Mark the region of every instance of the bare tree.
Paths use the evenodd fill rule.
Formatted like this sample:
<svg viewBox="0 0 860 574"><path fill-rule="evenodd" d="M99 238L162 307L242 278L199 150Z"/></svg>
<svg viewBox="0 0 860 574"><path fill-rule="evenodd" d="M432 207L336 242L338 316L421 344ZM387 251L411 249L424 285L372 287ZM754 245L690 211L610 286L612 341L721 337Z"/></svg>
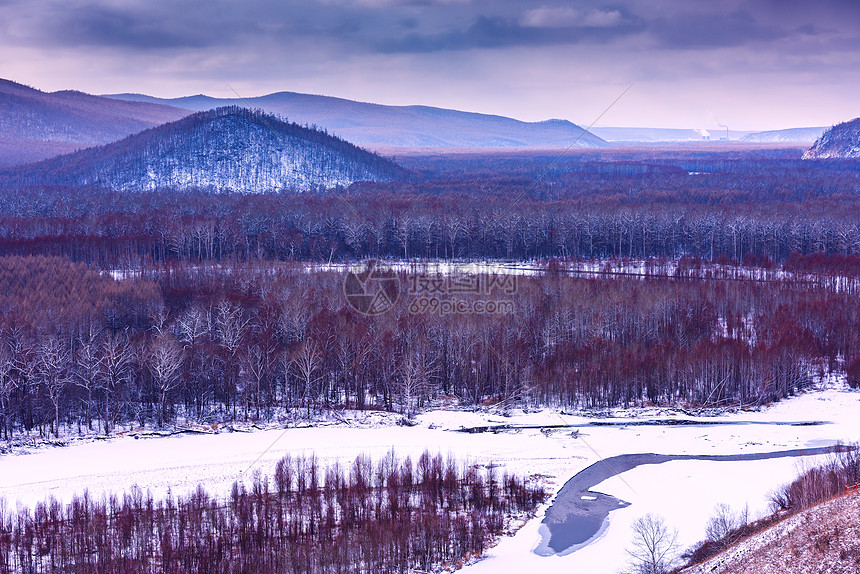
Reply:
<svg viewBox="0 0 860 574"><path fill-rule="evenodd" d="M323 355L319 345L313 340L309 338L300 348L293 357L292 362L304 387L303 392L306 403L309 417L315 385L319 379L317 372L322 363Z"/></svg>
<svg viewBox="0 0 860 574"><path fill-rule="evenodd" d="M67 386L72 380L70 371L71 359L68 348L56 338L52 336L42 342L37 348L37 373L38 379L44 386L47 396L53 407L54 413L54 436L58 438L59 414L60 401Z"/></svg>
<svg viewBox="0 0 860 574"><path fill-rule="evenodd" d="M727 504L721 503L716 505L706 526L706 535L709 541L721 543L724 548L734 542L730 535L735 530L745 525L748 521L748 507L745 507L743 511L737 513Z"/></svg>
<svg viewBox="0 0 860 574"><path fill-rule="evenodd" d="M264 401L263 398L264 384L267 380L272 366L275 349L274 345L264 342L252 344L242 356L242 371L249 380L253 387L255 408L258 420L261 415L261 405ZM246 398L245 414L246 420L248 415L248 401ZM265 403L268 405L270 401L266 399Z"/></svg>
<svg viewBox="0 0 860 574"><path fill-rule="evenodd" d="M244 313L242 307L222 300L216 308L214 319L217 341L225 352L222 356L225 377L224 378L226 405L228 409L231 395L235 392L238 382L238 352L243 339L248 329L249 319L244 317ZM236 415L236 398L233 402L234 418Z"/></svg>
<svg viewBox="0 0 860 574"><path fill-rule="evenodd" d="M424 375L422 361L417 357L415 353L407 351L403 357L399 370L400 377L399 392L401 407L407 418L412 418L413 410L413 401L415 397L423 391Z"/></svg>
<svg viewBox="0 0 860 574"><path fill-rule="evenodd" d="M218 341L231 355L235 355L237 351L242 339L248 328L249 320L243 316L243 309L239 306L225 301L221 301L216 308L215 317L215 323Z"/></svg>
<svg viewBox="0 0 860 574"><path fill-rule="evenodd" d="M179 379L178 374L184 358L184 351L175 340L173 336L166 332L163 332L153 339L148 349L148 364L159 399L158 414L158 425L162 427L166 410L166 400L169 393L178 386Z"/></svg>
<svg viewBox="0 0 860 574"><path fill-rule="evenodd" d="M121 333L109 335L102 340L101 361L102 374L100 381L104 388L105 402L105 421L104 430L106 435L110 433L110 429L114 420L111 410L112 401L115 396L117 387L127 380L131 368L133 357L133 352L129 344L127 336Z"/></svg>
<svg viewBox="0 0 860 574"><path fill-rule="evenodd" d="M632 560L631 571L636 574L665 574L670 570L678 552L678 533L676 529L670 529L662 517L649 513L633 522L634 537L631 546L627 551Z"/></svg>
<svg viewBox="0 0 860 574"><path fill-rule="evenodd" d="M420 400L430 392L430 380L436 375L436 366L435 361L429 359L423 346L416 344L414 349L408 349L403 353L399 367L400 382L399 387L399 398L405 415L411 419L415 412L416 407L420 406Z"/></svg>
<svg viewBox="0 0 860 574"><path fill-rule="evenodd" d="M17 385L13 374L14 368L14 359L7 345L0 342L0 436L5 435L6 439L10 438L11 427L10 397Z"/></svg>
<svg viewBox="0 0 860 574"><path fill-rule="evenodd" d="M95 330L91 329L80 343L75 362L74 379L75 384L86 391L86 409L87 429L92 430L92 415L93 393L99 383L99 376L102 370L101 365L103 359L99 352L98 335Z"/></svg>
<svg viewBox="0 0 860 574"><path fill-rule="evenodd" d="M177 324L182 341L191 345L195 344L207 334L210 330L210 325L209 314L205 311L196 306L194 306L177 319Z"/></svg>
<svg viewBox="0 0 860 574"><path fill-rule="evenodd" d="M296 296L285 298L281 306L278 324L278 329L286 342L300 341L305 337L309 320L311 314L310 309L302 297Z"/></svg>

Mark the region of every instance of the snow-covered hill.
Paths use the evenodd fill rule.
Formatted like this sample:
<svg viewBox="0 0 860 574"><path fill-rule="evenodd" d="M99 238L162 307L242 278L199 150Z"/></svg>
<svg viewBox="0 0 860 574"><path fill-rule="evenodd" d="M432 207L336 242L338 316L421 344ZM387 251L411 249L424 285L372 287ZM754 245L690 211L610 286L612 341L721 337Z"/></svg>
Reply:
<svg viewBox="0 0 860 574"><path fill-rule="evenodd" d="M356 181L389 181L403 176L405 172L391 161L320 131L285 122L274 116L238 107L226 107L191 115L178 121L153 128L114 143L81 151L8 171L0 178L10 185L64 185L74 187L89 186L128 191L142 191L162 189L252 192L308 191L349 185Z"/></svg>
<svg viewBox="0 0 860 574"><path fill-rule="evenodd" d="M804 153L803 158L808 159L843 158L860 158L860 117L850 121L836 125L824 132L811 148Z"/></svg>

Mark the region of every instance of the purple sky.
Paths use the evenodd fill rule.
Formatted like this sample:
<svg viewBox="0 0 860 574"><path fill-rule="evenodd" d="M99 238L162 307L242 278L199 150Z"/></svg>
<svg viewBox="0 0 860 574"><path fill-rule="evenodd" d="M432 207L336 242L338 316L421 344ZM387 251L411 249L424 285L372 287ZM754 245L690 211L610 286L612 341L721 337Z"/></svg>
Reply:
<svg viewBox="0 0 860 574"><path fill-rule="evenodd" d="M639 0L601 1L445 0L246 0L241 2L173 0L0 0L0 76L45 90L76 89L93 93L140 92L169 98L198 93L234 97L227 83L244 97L284 90L322 94L387 104L422 104L506 115L526 120L563 118L588 126L634 81L634 86L596 125L706 128L759 129L827 125L860 117L860 1L854 0Z"/></svg>

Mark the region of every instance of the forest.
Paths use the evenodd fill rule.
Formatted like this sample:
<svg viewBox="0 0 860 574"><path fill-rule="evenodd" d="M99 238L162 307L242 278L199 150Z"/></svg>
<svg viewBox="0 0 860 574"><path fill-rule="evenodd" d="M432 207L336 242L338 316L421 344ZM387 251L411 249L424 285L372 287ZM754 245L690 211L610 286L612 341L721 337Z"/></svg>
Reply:
<svg viewBox="0 0 860 574"><path fill-rule="evenodd" d="M0 194L0 430L3 437L109 433L121 428L242 421L295 422L337 409L386 409L410 415L432 405L604 408L648 404L705 408L768 404L835 373L860 386L860 204L860 171L855 161L799 161L799 150L754 148L733 151L644 149L577 151L561 158L539 153L455 154L401 158L415 176L411 181L365 184L313 194L121 193L95 189L25 188ZM417 284L414 270L395 271L402 295L389 312L373 317L356 311L344 295L345 267L330 264L356 262L368 257L391 261L527 261L531 270L512 277L485 270L460 278L511 287L490 293L443 293L433 299L408 291ZM428 285L459 280L444 273L420 279Z"/></svg>
<svg viewBox="0 0 860 574"><path fill-rule="evenodd" d="M1 574L25 572L34 574L60 572L124 574L156 572L185 573L399 573L458 567L482 554L483 550L509 527L512 519L528 516L547 498L542 488L504 473L500 476L494 465L481 469L424 452L414 464L408 457L401 461L393 451L376 463L361 453L347 469L337 464L323 469L315 457L281 458L272 477L255 476L249 486L236 482L225 500L208 494L202 486L187 496L157 500L138 489L121 497L97 500L85 494L64 505L55 499L9 516L0 505L0 570Z"/></svg>
<svg viewBox="0 0 860 574"><path fill-rule="evenodd" d="M564 263L553 259L536 275L478 277L495 290L462 292L437 287L438 297L468 302L467 311L445 313L419 302L424 295L409 284L453 285L471 277L428 275L417 282L405 271L397 272L403 296L383 315L367 315L354 310L344 293L344 272L295 264L217 267L169 266L122 280L58 257L0 257L0 280L8 289L0 301L0 433L7 438L34 434L48 438L151 426L273 421L288 424L312 419L323 410L378 409L398 411L408 418L421 408L448 402L464 406L602 408L649 404L705 408L765 404L793 394L828 374L860 371L860 310L856 275L849 283L779 270L753 278L677 265L673 275L568 274ZM472 312L477 301L505 302L504 313Z"/></svg>
<svg viewBox="0 0 860 574"><path fill-rule="evenodd" d="M412 171L414 177L396 182L355 184L323 193L220 194L170 191L122 193L101 189L54 187L22 187L0 193L0 254L55 255L109 269L138 268L165 262L286 261L347 261L365 258L439 259L634 258L692 256L741 262L750 258L783 262L793 254L860 256L860 171L856 162L837 160L800 161L798 150L697 153L601 150L558 157L536 154L476 156L408 157L398 160Z"/></svg>

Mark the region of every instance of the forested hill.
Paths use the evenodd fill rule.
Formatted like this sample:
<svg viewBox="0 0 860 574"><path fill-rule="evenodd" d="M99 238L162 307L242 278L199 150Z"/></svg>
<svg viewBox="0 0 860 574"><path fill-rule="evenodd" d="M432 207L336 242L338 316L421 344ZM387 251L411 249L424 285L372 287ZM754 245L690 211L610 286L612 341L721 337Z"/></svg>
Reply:
<svg viewBox="0 0 860 574"><path fill-rule="evenodd" d="M178 190L236 191L241 192L308 191L349 185L356 181L392 181L408 173L391 161L323 132L283 121L275 116L232 106L203 112L130 136L120 141L0 172L0 184L7 187L58 185L64 186L109 188L121 191Z"/></svg>
<svg viewBox="0 0 860 574"><path fill-rule="evenodd" d="M120 101L73 91L45 92L0 78L0 168L37 161L90 146L109 143L149 128L190 115L187 110L156 103Z"/></svg>
<svg viewBox="0 0 860 574"><path fill-rule="evenodd" d="M847 158L860 158L860 117L856 119L834 126L826 131L804 155L804 159Z"/></svg>

